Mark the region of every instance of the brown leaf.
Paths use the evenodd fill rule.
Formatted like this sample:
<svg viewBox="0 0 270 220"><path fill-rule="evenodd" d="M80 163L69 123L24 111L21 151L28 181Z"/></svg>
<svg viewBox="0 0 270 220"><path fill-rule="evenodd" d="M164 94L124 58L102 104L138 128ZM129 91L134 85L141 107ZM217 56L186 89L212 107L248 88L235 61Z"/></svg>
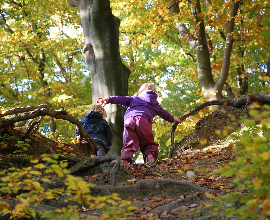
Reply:
<svg viewBox="0 0 270 220"><path fill-rule="evenodd" d="M231 152L233 149L233 145L230 145L225 149L227 153Z"/></svg>
<svg viewBox="0 0 270 220"><path fill-rule="evenodd" d="M1 149L5 150L6 149L8 148L8 144L2 143L1 145Z"/></svg>
<svg viewBox="0 0 270 220"><path fill-rule="evenodd" d="M188 164L186 164L183 169L186 171L191 170L193 170L192 166Z"/></svg>

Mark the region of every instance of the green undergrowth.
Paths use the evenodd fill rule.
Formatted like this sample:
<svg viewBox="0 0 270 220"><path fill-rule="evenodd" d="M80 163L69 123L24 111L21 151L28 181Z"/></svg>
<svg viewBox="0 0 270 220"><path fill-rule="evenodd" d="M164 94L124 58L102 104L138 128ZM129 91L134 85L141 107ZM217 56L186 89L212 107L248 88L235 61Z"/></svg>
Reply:
<svg viewBox="0 0 270 220"><path fill-rule="evenodd" d="M262 106L254 105L249 110L250 119L243 118L244 127L230 135L230 139L232 141L228 148L232 150L235 155L235 160L215 171L215 174L220 174L226 177L235 177L234 186L233 190L228 190L226 195L216 197L211 205L216 208L212 210L219 216L225 216L229 217L233 216L239 219L269 219L270 215L270 132L270 107L267 105ZM224 135L227 132L223 132Z"/></svg>

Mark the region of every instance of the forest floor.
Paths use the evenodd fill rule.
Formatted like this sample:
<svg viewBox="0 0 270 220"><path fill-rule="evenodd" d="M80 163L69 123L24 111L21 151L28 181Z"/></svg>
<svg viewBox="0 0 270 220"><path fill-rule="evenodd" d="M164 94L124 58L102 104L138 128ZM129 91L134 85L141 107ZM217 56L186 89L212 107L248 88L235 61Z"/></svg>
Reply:
<svg viewBox="0 0 270 220"><path fill-rule="evenodd" d="M226 191L232 189L231 183L234 178L228 178L215 174L214 171L234 159L233 151L227 143L223 143L199 149L187 149L183 151L178 156L150 163L141 163L130 165L120 165L114 186L110 183L108 171L104 170L95 171L94 173L85 173L80 175L85 181L90 182L102 187L123 187L118 191L121 198L131 201L131 205L137 207L132 216L126 218L131 220L136 219L221 219L235 219L233 218L218 218L205 208L215 197L226 194ZM61 144L50 140L38 134L31 134L28 138L30 145L28 148L28 152L51 153L56 152L81 157L90 157L86 149L77 144ZM5 139L6 142L1 141L0 158L0 166L2 170L5 165L4 158L14 152L14 148L19 146L14 146L14 139ZM84 210L84 214L89 215L93 218L100 218L101 213L96 210ZM22 136L23 131L19 129L14 129L9 131L9 135L13 135L17 137ZM18 160L11 161L9 158L9 163L15 166L20 166ZM96 196L101 195L96 193L97 190L92 189ZM109 164L110 168L113 165Z"/></svg>
<svg viewBox="0 0 270 220"><path fill-rule="evenodd" d="M125 166L119 165L120 159L116 156L92 157L86 146L77 144L70 144L55 142L39 134L32 131L28 128L12 127L5 126L0 128L0 170L15 167L21 168L32 165L29 158L37 158L44 154L52 155L56 154L64 156L64 161L68 161L68 168L73 175L79 176L88 183L93 183L97 185L90 189L92 196L105 196L117 192L122 199L130 201L132 206L137 206L130 217L122 218L131 220L138 219L167 219L171 220L178 219L214 219L227 220L236 219L236 217L222 217L223 204L218 207L213 207L209 204L214 200L234 189L233 181L235 177L227 177L216 174L216 170L235 160L233 144L227 141L222 142L216 132L228 131L228 135L232 133L229 127L234 126L242 128L241 118L248 118L248 112L249 106L252 102L264 99L268 104L269 94L255 94L247 97L242 96L232 101L221 102L222 107L197 122L194 131L182 139L177 145L173 146L170 153L171 157L151 163L139 163ZM98 210L81 208L82 216L89 216L93 219L118 219L116 218L103 218L103 213ZM5 195L0 191L1 199L15 201L13 195ZM203 103L191 112L193 114L205 107ZM207 140L207 145L202 145L204 140ZM67 119L65 114L62 119Z"/></svg>
<svg viewBox="0 0 270 220"><path fill-rule="evenodd" d="M126 199L130 200L137 209L133 212L134 216L129 218L130 220L137 219L216 219L228 220L237 218L226 218L218 217L205 209L214 198L220 195L225 195L227 191L233 189L233 185L231 183L235 177L224 177L213 172L220 167L222 167L235 158L230 147L225 147L222 145L215 146L208 146L207 148L194 150L190 149L183 152L181 156L170 158L160 161L149 163L140 163L132 165L126 165L121 169L126 169L130 176L125 182L121 182L121 186L128 186L138 184L144 181L151 181L150 186L140 186L127 189L129 193L128 197L124 192L122 196ZM97 180L92 182L97 184L102 178L102 174L85 177L87 180ZM184 187L186 183L190 183L186 188ZM146 187L146 191L142 192L140 191ZM158 181L163 179L166 183ZM137 196L142 193L144 196ZM180 182L174 182L175 179Z"/></svg>

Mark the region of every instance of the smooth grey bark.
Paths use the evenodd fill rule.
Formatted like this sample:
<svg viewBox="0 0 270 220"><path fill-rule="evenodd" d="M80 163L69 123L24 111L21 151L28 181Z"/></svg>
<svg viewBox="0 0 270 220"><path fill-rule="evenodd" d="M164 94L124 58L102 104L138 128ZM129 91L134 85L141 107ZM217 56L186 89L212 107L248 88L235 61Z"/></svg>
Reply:
<svg viewBox="0 0 270 220"><path fill-rule="evenodd" d="M197 62L198 78L200 87L204 89L206 98L216 99L218 100L222 99L222 91L229 73L230 62L230 58L232 50L233 40L232 33L234 30L234 18L238 11L240 1L233 2L233 5L228 26L227 27L227 34L225 38L225 47L224 51L222 68L221 73L217 82L214 82L213 77L210 59L209 48L207 41L207 36L205 32L205 28L203 18L200 16L201 12L200 0L196 1L191 1L191 13L194 21L195 31L195 36L191 36L189 29L179 20L177 21L176 28L179 34L183 36L187 39L190 46L196 51L197 57ZM179 13L180 11L179 7L176 0L172 0L170 8L172 13Z"/></svg>
<svg viewBox="0 0 270 220"><path fill-rule="evenodd" d="M119 30L120 20L113 15L110 6L110 0L69 0L72 6L78 7L80 11L81 22L84 34L85 41L85 45L82 52L83 52L91 75L92 95L92 101L94 105L98 99L98 98L119 95L128 95L128 79L130 71L122 62L119 50ZM108 105L105 107L108 116L107 119L111 127L114 136L113 139L113 144L109 154L112 155L120 155L120 152L123 145L123 117L125 110L124 108L118 105Z"/></svg>
<svg viewBox="0 0 270 220"><path fill-rule="evenodd" d="M267 68L266 76L270 77L270 61L268 60L266 64Z"/></svg>

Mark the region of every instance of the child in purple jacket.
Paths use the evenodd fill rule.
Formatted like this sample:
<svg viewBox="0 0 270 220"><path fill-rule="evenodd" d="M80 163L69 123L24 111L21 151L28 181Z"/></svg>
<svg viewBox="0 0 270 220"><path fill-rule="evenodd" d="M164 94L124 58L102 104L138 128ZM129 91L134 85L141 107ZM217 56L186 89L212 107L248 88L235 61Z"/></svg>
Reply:
<svg viewBox="0 0 270 220"><path fill-rule="evenodd" d="M124 146L121 151L121 159L123 160L122 164L133 163L133 154L137 152L140 148L145 162L149 162L157 160L159 143L154 142L154 137L152 131L152 124L153 118L157 115L169 122L177 122L181 123L180 117L175 117L165 110L160 106L157 100L158 95L157 95L155 86L150 83L144 83L140 88L136 96L128 97L130 96L113 96L106 98L100 98L96 103L104 106L109 103L121 105L127 108L124 117L124 127L123 138Z"/></svg>

